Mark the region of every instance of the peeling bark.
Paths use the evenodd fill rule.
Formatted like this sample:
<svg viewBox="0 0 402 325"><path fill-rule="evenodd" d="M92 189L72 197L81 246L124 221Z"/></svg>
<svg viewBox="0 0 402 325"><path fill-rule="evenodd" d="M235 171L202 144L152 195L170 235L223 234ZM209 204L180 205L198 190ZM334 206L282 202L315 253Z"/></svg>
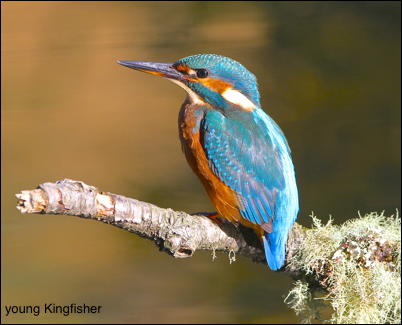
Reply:
<svg viewBox="0 0 402 325"><path fill-rule="evenodd" d="M265 258L262 246L253 231L241 226L237 227L225 221L215 222L208 218L207 213L192 215L183 212L160 208L155 205L111 193L99 191L96 187L88 185L80 181L67 179L52 183L46 183L39 185L37 189L25 191L16 194L18 201L17 208L23 213L63 214L92 219L122 228L153 241L164 251L176 258L184 258L191 257L197 249L228 252L247 257L258 263L265 263ZM296 224L289 236L287 247L288 257L293 256L301 239L302 233L302 227ZM287 270L292 273L296 270Z"/></svg>

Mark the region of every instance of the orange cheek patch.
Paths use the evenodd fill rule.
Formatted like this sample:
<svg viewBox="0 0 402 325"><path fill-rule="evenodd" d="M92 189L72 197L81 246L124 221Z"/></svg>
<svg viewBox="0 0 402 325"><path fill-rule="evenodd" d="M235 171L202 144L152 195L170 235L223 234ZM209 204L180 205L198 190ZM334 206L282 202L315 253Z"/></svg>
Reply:
<svg viewBox="0 0 402 325"><path fill-rule="evenodd" d="M198 80L200 83L214 91L221 93L223 93L226 89L234 87L232 86L234 85L229 82L226 82L218 79L210 78L200 78L202 79L198 79Z"/></svg>

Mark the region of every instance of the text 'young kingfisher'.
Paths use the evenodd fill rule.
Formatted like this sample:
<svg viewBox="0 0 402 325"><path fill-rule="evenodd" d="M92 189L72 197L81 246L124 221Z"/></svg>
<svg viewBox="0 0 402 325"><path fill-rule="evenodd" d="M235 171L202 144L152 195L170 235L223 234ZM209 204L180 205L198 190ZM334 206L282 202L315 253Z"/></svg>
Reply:
<svg viewBox="0 0 402 325"><path fill-rule="evenodd" d="M132 61L117 61L121 65L169 79L186 90L188 96L182 106L179 115L179 133L182 147L188 162L203 184L220 217L235 224L239 223L254 230L263 243L268 264L272 270L279 270L285 263L285 250L288 234L296 219L299 207L294 169L287 140L278 125L262 110L256 77L238 62L223 56L212 54L201 54L183 58L173 63L163 63Z"/></svg>

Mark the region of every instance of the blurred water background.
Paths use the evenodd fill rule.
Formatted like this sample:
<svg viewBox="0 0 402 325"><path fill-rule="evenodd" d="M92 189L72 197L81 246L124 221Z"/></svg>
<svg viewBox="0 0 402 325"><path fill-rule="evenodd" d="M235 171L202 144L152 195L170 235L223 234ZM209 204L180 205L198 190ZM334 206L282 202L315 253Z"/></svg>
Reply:
<svg viewBox="0 0 402 325"><path fill-rule="evenodd" d="M2 154L1 212L2 222L2 322L114 322L119 323L148 322L176 323L213 322L294 323L298 320L282 301L293 280L242 258L229 265L227 255L220 253L213 263L210 252L197 252L192 259L176 260L158 251L154 244L122 230L92 221L67 216L23 215L17 211L15 193L44 182L68 178L80 180L104 190L151 202L157 205L190 212L214 210L207 197L182 155L177 133L177 114L185 95L182 89L167 81L118 66L117 59L169 62L197 53L217 53L237 59L258 76L264 109L278 122L288 138L296 170L301 206L298 222L309 226L311 210L325 221L332 215L336 224L362 213L385 210L386 214L393 214L400 205L400 2L114 2L1 2ZM5 317L4 305L37 305L52 302L58 304L84 303L104 306L100 315L17 315Z"/></svg>

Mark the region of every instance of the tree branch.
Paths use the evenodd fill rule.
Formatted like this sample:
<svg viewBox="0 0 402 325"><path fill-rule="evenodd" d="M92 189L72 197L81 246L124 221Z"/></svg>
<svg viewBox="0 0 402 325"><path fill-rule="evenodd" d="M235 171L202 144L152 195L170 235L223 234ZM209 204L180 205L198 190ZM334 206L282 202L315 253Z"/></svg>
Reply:
<svg viewBox="0 0 402 325"><path fill-rule="evenodd" d="M290 231L286 248L286 264L281 270L298 279L285 301L299 314L305 314L306 321L316 316L315 294L325 288L325 299L334 309L330 322L340 323L364 323L400 323L400 288L401 232L399 215L386 217L382 214L372 213L348 221L341 225L332 225L331 219L326 225L322 225L320 220L313 216L313 228L304 228L296 223ZM154 205L111 193L101 191L80 181L66 179L55 183L46 183L39 185L37 189L17 193L18 203L17 208L23 213L37 213L64 214L97 220L130 231L155 242L160 249L177 258L191 257L197 249L229 252L230 261L234 260L235 253L259 263L265 263L265 256L260 242L253 231L241 226L237 227L225 221L220 222L212 221L206 213L191 214L160 208Z"/></svg>
<svg viewBox="0 0 402 325"><path fill-rule="evenodd" d="M250 258L256 262L265 263L265 258L263 250L259 241L252 231L243 227L236 227L230 223L223 221L219 223L212 221L205 212L194 215L170 209L163 209L151 204L111 193L99 191L96 187L90 186L80 181L67 179L54 183L46 183L39 185L37 189L24 191L16 195L18 199L17 208L23 213L63 214L92 219L122 228L153 241L164 251L177 258L184 258L191 257L197 249L235 253ZM292 243L288 249L291 254L295 254L297 240L300 236L299 232L302 227L296 226L289 242ZM234 260L234 254L229 256Z"/></svg>

